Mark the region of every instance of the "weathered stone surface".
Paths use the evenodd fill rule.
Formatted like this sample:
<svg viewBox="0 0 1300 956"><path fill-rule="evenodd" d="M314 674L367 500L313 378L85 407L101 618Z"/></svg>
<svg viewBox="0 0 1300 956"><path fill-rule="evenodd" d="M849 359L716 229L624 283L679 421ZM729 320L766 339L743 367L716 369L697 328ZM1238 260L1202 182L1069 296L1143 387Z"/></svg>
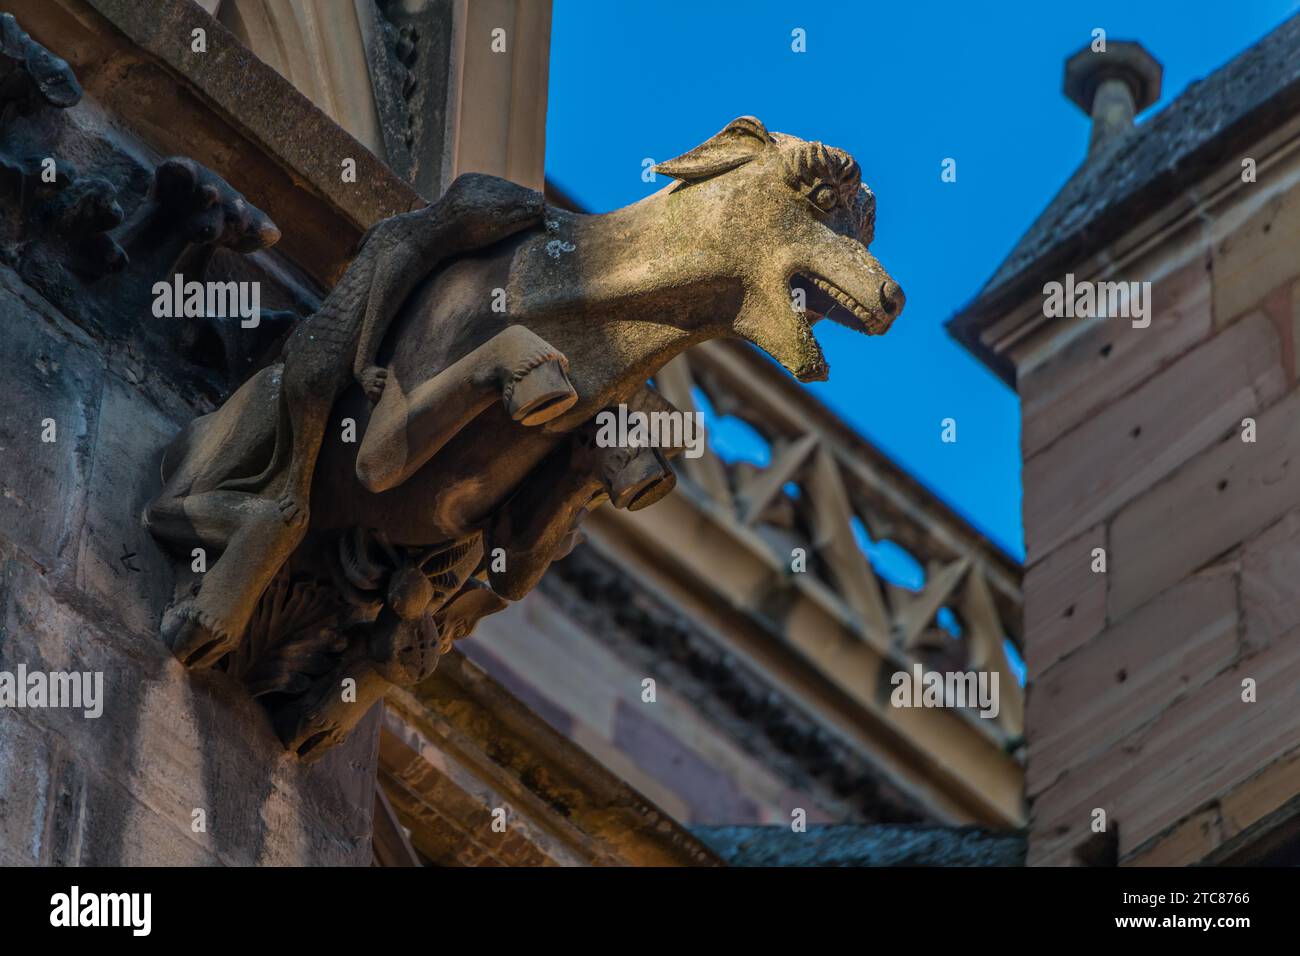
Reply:
<svg viewBox="0 0 1300 956"><path fill-rule="evenodd" d="M1106 624L1106 574L1093 571L1095 549L1105 547L1105 528L1098 525L1059 547L1041 561L1028 568L1025 574L1025 660L1031 685L1048 667L1099 633Z"/></svg>
<svg viewBox="0 0 1300 956"><path fill-rule="evenodd" d="M67 708L0 708L0 859L7 863L118 864L368 864L370 807L375 726L324 764L307 769L283 752L263 712L228 678L217 674L195 684L156 641L156 620L171 595L171 568L138 525L163 445L192 408L185 397L145 377L125 347L94 341L0 266L0 316L7 346L0 352L0 374L8 399L0 405L0 438L5 464L0 480L0 670L101 672L105 712L96 719ZM54 442L40 441L45 418L54 419ZM192 831L194 810L205 811L206 832Z"/></svg>
<svg viewBox="0 0 1300 956"><path fill-rule="evenodd" d="M441 668L415 688L391 690L381 738L381 778L386 792L420 852L436 863L456 865L718 865L716 857L659 807L569 741L457 651L449 653ZM505 814L505 830L493 825L498 808Z"/></svg>
<svg viewBox="0 0 1300 956"><path fill-rule="evenodd" d="M0 266L0 318L4 323L5 348L1 357L6 395L0 406L0 445L7 464L0 473L0 532L43 568L53 568L59 560L76 554L79 505L63 506L64 502L75 502L82 485L81 475L98 428L99 397L104 373L101 360L90 351L90 339L66 321L7 268ZM53 419L55 442L42 442L48 419Z"/></svg>
<svg viewBox="0 0 1300 956"><path fill-rule="evenodd" d="M744 823L758 823L759 811L754 801L738 788L735 780L702 759L688 746L647 714L621 699L616 707L613 741L617 749L628 754L653 776L675 776L682 796L688 804L688 819L709 822L734 821Z"/></svg>
<svg viewBox="0 0 1300 956"><path fill-rule="evenodd" d="M1300 241L1300 183L1274 196L1242 223L1233 223L1230 232L1215 244L1213 255L1214 277L1214 311L1216 323L1222 325L1233 321L1245 311L1258 305L1264 297L1281 286L1288 285L1300 274L1300 263L1293 252Z"/></svg>
<svg viewBox="0 0 1300 956"><path fill-rule="evenodd" d="M1027 791L1034 795L1089 758L1118 745L1121 739L1182 697L1197 694L1202 686L1235 660L1239 652L1237 621L1237 576L1235 564L1222 564L1196 575L1165 592L1036 677L1030 697L1027 730L1029 745Z"/></svg>
<svg viewBox="0 0 1300 956"><path fill-rule="evenodd" d="M1278 759L1278 741L1300 739L1300 711L1295 706L1295 688L1300 685L1300 634L1291 634L1289 639L1233 664L1197 690L1178 699L1093 759L1077 764L1032 801L1029 865L1064 863L1089 834L1093 808L1105 808L1109 827L1118 829L1121 861L1179 819L1232 791ZM1257 682L1257 702L1242 701L1244 678Z"/></svg>
<svg viewBox="0 0 1300 956"><path fill-rule="evenodd" d="M1261 650L1279 640L1300 626L1300 602L1297 598L1297 584L1300 580L1300 512L1290 511L1278 521L1244 543L1241 550L1241 600L1243 619L1243 640L1247 653Z"/></svg>
<svg viewBox="0 0 1300 956"><path fill-rule="evenodd" d="M1294 393L1257 415L1257 443L1242 442L1236 430L1192 460L1170 478L1145 492L1117 514L1110 527L1108 614L1116 619L1294 508L1300 495L1300 396Z"/></svg>
<svg viewBox="0 0 1300 956"><path fill-rule="evenodd" d="M1081 531L1115 513L1122 505L1239 426L1244 417L1257 415L1285 391L1288 376L1281 362L1276 328L1263 314L1252 314L1208 341L1127 396L1110 405L1025 462L1023 475L1026 546L1031 563Z"/></svg>
<svg viewBox="0 0 1300 956"><path fill-rule="evenodd" d="M1294 828L1294 813L1300 786L1300 748L1281 757L1212 802L1206 808L1183 819L1136 850L1126 864L1145 866L1177 866L1198 864L1288 866L1287 831Z"/></svg>
<svg viewBox="0 0 1300 956"><path fill-rule="evenodd" d="M1224 827L1218 807L1211 807L1191 815L1152 840L1150 846L1138 850L1125 864L1136 866L1185 866L1194 865L1207 859L1214 850L1224 842Z"/></svg>
<svg viewBox="0 0 1300 956"><path fill-rule="evenodd" d="M308 769L283 753L264 715L230 679L215 675L196 686L153 637L112 612L139 598L125 582L106 602L78 591L72 570L41 575L19 551L0 537L0 670L102 673L103 714L87 718L84 708L0 709L0 737L7 752L0 762L0 789L6 862L80 865L191 864L366 864L369 860L369 809L360 798L371 786L368 770L374 734L363 734L328 762ZM204 812L205 833L192 831L197 810ZM121 577L144 577L122 569Z"/></svg>
<svg viewBox="0 0 1300 956"><path fill-rule="evenodd" d="M1021 445L1023 458L1029 458L1142 383L1209 335L1212 329L1209 253L1206 246L1202 254L1152 283L1151 326L1135 329L1131 322L1108 318L1098 318L1042 363L1018 374L1017 389L1021 398L1022 418ZM1140 266L1128 273L1135 281L1145 278Z"/></svg>

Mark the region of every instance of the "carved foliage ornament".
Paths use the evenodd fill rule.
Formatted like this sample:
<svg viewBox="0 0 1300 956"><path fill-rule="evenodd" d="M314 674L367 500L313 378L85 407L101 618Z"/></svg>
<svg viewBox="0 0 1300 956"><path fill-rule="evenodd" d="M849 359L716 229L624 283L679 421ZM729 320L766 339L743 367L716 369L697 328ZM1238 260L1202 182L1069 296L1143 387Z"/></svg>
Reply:
<svg viewBox="0 0 1300 956"><path fill-rule="evenodd" d="M225 667L265 701L284 745L309 760L343 738L390 683L413 685L433 671L439 656L483 617L526 595L552 562L572 549L581 517L606 500L630 510L648 506L672 489L674 447L601 447L593 417L619 403L644 412L672 410L645 382L678 353L701 341L728 336L752 341L801 380L824 378L828 370L810 323L827 314L868 334L885 333L904 305L901 290L867 249L874 229L874 200L847 152L768 131L760 121L744 116L695 149L657 168L676 182L644 201L603 215L579 215L545 205L542 195L492 176L464 175L432 206L380 222L367 233L352 264L318 310L297 325L278 359L249 378L218 410L193 421L165 454L162 491L145 512L147 528L177 554L184 575L194 547L218 557L184 581L162 624L163 638L188 667ZM793 307L792 285L806 291L808 309Z"/></svg>

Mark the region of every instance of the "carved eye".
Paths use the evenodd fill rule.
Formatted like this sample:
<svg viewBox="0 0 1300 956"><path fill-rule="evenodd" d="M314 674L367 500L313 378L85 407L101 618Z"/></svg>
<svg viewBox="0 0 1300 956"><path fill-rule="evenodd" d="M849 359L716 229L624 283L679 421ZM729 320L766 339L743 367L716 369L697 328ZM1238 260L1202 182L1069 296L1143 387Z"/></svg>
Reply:
<svg viewBox="0 0 1300 956"><path fill-rule="evenodd" d="M820 209L827 212L833 210L838 202L838 195L832 187L823 183L815 186L809 194L809 200Z"/></svg>

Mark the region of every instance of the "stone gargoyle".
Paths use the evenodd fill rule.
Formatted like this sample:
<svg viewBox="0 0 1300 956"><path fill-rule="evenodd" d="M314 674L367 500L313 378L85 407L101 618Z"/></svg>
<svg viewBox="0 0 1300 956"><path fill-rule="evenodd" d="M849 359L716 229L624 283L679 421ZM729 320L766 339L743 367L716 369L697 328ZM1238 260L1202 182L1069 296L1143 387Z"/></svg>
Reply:
<svg viewBox="0 0 1300 956"><path fill-rule="evenodd" d="M618 508L644 508L673 488L672 448L601 448L592 419L606 408L671 409L645 382L676 354L705 340L735 336L755 344L804 382L828 374L810 324L827 314L870 335L884 333L903 307L903 292L868 251L874 228L874 199L850 154L775 132L744 116L693 150L656 168L675 182L641 202L606 214L580 215L546 205L541 195L492 176L464 175L432 206L380 222L368 232L347 272L316 313L303 320L288 339L280 360L254 374L216 411L195 420L164 454L162 491L145 511L147 528L181 557L185 573L197 548L216 560L178 585L178 598L163 617L162 635L187 667L224 667L264 700L284 746L309 760L342 739L390 683L410 686L426 677L453 642L469 634L479 619L522 597L573 544L580 518L607 499Z"/></svg>

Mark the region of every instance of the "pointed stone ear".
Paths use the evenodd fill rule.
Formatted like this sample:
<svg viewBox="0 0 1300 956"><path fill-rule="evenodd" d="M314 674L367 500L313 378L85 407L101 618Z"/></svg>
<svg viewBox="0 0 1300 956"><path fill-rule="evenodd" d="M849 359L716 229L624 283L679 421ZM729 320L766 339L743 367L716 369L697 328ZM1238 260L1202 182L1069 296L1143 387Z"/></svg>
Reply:
<svg viewBox="0 0 1300 956"><path fill-rule="evenodd" d="M689 183L703 180L737 167L752 160L773 141L762 122L750 115L732 121L723 130L692 150L674 159L656 165L655 172Z"/></svg>

